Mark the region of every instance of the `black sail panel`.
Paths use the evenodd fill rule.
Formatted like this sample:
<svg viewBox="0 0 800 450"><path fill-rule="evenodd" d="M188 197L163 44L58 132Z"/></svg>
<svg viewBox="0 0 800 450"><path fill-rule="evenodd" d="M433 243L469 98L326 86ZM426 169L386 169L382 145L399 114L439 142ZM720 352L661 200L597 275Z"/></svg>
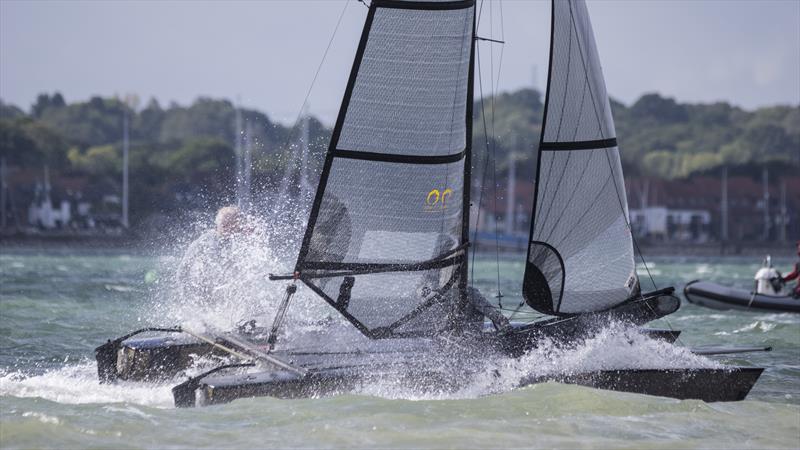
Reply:
<svg viewBox="0 0 800 450"><path fill-rule="evenodd" d="M583 0L553 1L550 65L542 132L538 153L536 190L523 293L529 305L544 313L564 315L604 310L629 299L638 288L622 170L612 115L586 5Z"/></svg>
<svg viewBox="0 0 800 450"><path fill-rule="evenodd" d="M303 281L369 337L383 337L431 334L447 326L447 316L463 298L466 269L466 211L464 207L469 173L469 140L474 1L439 2L372 0L369 12L324 166L296 269Z"/></svg>

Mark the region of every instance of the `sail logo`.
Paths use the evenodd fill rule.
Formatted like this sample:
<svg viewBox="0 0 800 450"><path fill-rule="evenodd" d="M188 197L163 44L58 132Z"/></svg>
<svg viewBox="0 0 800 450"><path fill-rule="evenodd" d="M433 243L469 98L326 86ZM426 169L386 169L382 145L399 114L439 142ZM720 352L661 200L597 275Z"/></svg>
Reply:
<svg viewBox="0 0 800 450"><path fill-rule="evenodd" d="M630 276L627 281L626 280L625 286L627 289L629 294L632 292L636 284L637 280L635 270Z"/></svg>
<svg viewBox="0 0 800 450"><path fill-rule="evenodd" d="M434 189L428 192L425 201L425 211L432 212L441 211L447 209L447 200L453 193L453 189L447 188L442 191Z"/></svg>

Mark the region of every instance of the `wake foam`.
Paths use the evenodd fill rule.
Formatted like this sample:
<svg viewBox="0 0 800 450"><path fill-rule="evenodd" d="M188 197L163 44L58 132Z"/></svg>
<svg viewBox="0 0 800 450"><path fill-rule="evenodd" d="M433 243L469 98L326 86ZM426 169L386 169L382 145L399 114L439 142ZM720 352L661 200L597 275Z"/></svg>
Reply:
<svg viewBox="0 0 800 450"><path fill-rule="evenodd" d="M483 362L480 370L472 375L466 385L454 391L443 391L421 392L413 385L404 385L395 381L373 383L360 389L358 393L393 399L425 400L440 399L466 399L507 392L517 388L527 379L558 379L567 376L596 371L622 369L655 369L724 368L722 364L703 356L696 355L687 349L661 340L653 339L634 328L621 324L613 324L589 339L567 346L560 342L543 340L540 345L520 358L512 358L499 356L487 357ZM461 379L465 374L452 371L445 362L440 369L444 378Z"/></svg>
<svg viewBox="0 0 800 450"><path fill-rule="evenodd" d="M0 372L0 396L29 397L41 398L55 402L70 404L103 403L131 403L161 408L172 408L173 404L171 389L172 385L160 385L122 382L115 384L99 384L97 376L97 369L94 362L85 361L75 365L71 365L48 371L40 375L30 376L20 372Z"/></svg>

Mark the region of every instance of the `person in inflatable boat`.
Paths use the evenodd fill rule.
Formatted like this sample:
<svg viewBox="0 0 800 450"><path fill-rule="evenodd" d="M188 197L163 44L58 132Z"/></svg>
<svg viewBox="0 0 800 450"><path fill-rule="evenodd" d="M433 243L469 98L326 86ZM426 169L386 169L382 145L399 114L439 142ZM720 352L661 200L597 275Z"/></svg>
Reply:
<svg viewBox="0 0 800 450"><path fill-rule="evenodd" d="M794 280L798 280L792 292L793 297L800 300L800 261L795 263L795 264L792 272L785 276L781 278L784 283L790 281ZM798 257L800 257L800 241L797 241L796 244Z"/></svg>

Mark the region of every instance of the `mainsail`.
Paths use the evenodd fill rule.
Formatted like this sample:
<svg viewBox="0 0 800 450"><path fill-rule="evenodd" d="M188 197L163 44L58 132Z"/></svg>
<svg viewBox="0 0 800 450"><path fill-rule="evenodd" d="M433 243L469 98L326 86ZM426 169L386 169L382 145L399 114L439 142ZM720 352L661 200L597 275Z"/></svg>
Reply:
<svg viewBox="0 0 800 450"><path fill-rule="evenodd" d="M565 315L604 310L626 301L638 292L638 280L635 270L634 256L623 177L613 120L586 4L583 0L555 0L552 4L550 63L542 129L538 153L536 188L527 261L523 285L523 293L529 305L539 311L548 314Z"/></svg>
<svg viewBox="0 0 800 450"><path fill-rule="evenodd" d="M468 240L468 206L474 33L474 1L414 1L372 0L326 158L295 270L301 280L367 335L374 338L431 334L448 327L448 320L464 301L466 284L466 247Z"/></svg>

